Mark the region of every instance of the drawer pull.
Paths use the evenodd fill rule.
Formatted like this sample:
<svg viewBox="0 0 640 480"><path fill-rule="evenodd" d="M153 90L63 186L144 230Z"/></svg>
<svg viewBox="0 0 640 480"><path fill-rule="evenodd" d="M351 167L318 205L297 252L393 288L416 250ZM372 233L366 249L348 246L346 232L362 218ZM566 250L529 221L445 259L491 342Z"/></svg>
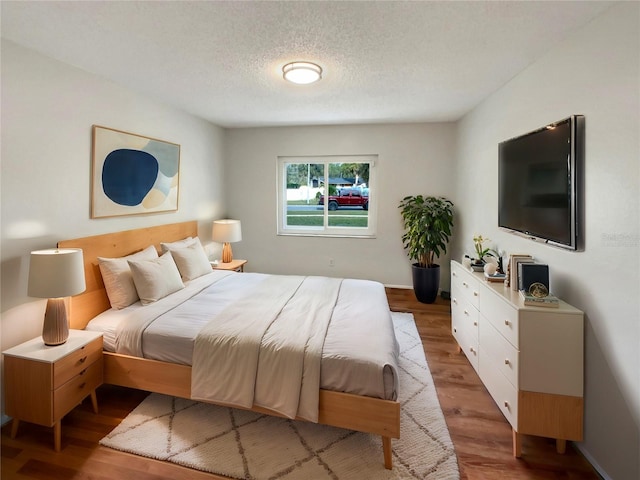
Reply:
<svg viewBox="0 0 640 480"><path fill-rule="evenodd" d="M457 333L457 329L455 328L453 328L453 332L456 333Z"/></svg>
<svg viewBox="0 0 640 480"><path fill-rule="evenodd" d="M84 357L80 359L79 358L79 363L82 364L87 360L87 357L86 356Z"/></svg>
<svg viewBox="0 0 640 480"><path fill-rule="evenodd" d="M454 305L455 304L459 303L457 302L457 298L455 296L452 301L453 301Z"/></svg>
<svg viewBox="0 0 640 480"><path fill-rule="evenodd" d="M452 273L453 276L457 276L457 274L454 270Z"/></svg>
<svg viewBox="0 0 640 480"><path fill-rule="evenodd" d="M84 370L79 373L79 376L82 376L86 373L87 369Z"/></svg>
<svg viewBox="0 0 640 480"><path fill-rule="evenodd" d="M473 347L470 347L470 352L475 353L475 351Z"/></svg>
<svg viewBox="0 0 640 480"><path fill-rule="evenodd" d="M510 365L510 363L511 363L509 359L505 359L504 362L505 365Z"/></svg>
<svg viewBox="0 0 640 480"><path fill-rule="evenodd" d="M78 388L81 390L82 389L86 386L86 382L82 382L84 383L80 384Z"/></svg>
<svg viewBox="0 0 640 480"><path fill-rule="evenodd" d="M479 325L478 324L477 321L474 321L473 324L475 326Z"/></svg>
<svg viewBox="0 0 640 480"><path fill-rule="evenodd" d="M508 410L510 407L509 403L508 401L504 401L504 405Z"/></svg>
<svg viewBox="0 0 640 480"><path fill-rule="evenodd" d="M467 282L464 282L463 280L462 284L464 287L468 287L468 286Z"/></svg>
<svg viewBox="0 0 640 480"><path fill-rule="evenodd" d="M468 316L469 314L467 310L464 310L464 314Z"/></svg>
<svg viewBox="0 0 640 480"><path fill-rule="evenodd" d="M474 290L473 295L477 297L479 295L477 291L475 291Z"/></svg>
<svg viewBox="0 0 640 480"><path fill-rule="evenodd" d="M511 324L512 323L508 320L504 320L505 327L506 326L510 326Z"/></svg>

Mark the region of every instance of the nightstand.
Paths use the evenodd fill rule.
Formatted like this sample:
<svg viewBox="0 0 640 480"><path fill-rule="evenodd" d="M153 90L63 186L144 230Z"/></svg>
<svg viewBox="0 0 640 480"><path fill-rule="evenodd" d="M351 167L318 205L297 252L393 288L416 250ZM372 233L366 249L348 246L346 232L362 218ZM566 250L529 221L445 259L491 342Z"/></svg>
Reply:
<svg viewBox="0 0 640 480"><path fill-rule="evenodd" d="M45 346L41 336L4 351L5 410L7 415L13 417L11 437L15 439L20 421L25 421L49 427L54 426L54 447L57 452L61 449L61 419L90 394L94 411L98 410L95 390L103 383L103 360L102 356L103 342L102 333L82 330L70 330L68 340L64 344L57 346Z"/></svg>
<svg viewBox="0 0 640 480"><path fill-rule="evenodd" d="M211 261L211 265L213 269L224 270L230 270L238 272L244 272L244 266L247 262L247 260L235 259L230 262L226 263L219 262L215 264Z"/></svg>

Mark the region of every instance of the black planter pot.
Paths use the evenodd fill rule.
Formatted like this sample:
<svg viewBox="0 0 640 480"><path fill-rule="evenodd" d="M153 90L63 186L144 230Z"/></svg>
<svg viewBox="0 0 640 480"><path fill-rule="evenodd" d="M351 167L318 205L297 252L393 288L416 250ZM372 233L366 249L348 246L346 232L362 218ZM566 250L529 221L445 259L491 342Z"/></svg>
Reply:
<svg viewBox="0 0 640 480"><path fill-rule="evenodd" d="M413 285L416 298L422 303L433 303L437 297L439 287L440 275L440 266L435 264L431 267L420 267L416 262L412 266Z"/></svg>

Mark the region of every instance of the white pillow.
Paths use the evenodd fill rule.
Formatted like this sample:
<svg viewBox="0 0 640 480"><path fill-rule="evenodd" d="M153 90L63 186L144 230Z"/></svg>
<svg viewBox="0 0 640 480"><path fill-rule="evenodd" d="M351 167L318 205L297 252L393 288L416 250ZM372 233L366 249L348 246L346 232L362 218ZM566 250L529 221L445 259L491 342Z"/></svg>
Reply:
<svg viewBox="0 0 640 480"><path fill-rule="evenodd" d="M127 262L129 260L145 260L159 257L155 248L151 245L143 250L128 256L117 258L112 258L98 257L99 266L107 294L112 308L117 309L122 309L134 303L139 299L138 294L131 275L131 271Z"/></svg>
<svg viewBox="0 0 640 480"><path fill-rule="evenodd" d="M128 261L135 286L141 301L142 305L148 305L174 292L184 288L179 272L170 251L157 258L150 260L132 261Z"/></svg>
<svg viewBox="0 0 640 480"><path fill-rule="evenodd" d="M161 242L160 245L162 254L168 251L186 247L191 245L195 242L196 238L190 236L180 240L173 242Z"/></svg>
<svg viewBox="0 0 640 480"><path fill-rule="evenodd" d="M200 240L196 237L191 245L183 248L171 249L171 253L182 278L183 281L188 281L194 279L211 272L212 268L207 256L201 244Z"/></svg>

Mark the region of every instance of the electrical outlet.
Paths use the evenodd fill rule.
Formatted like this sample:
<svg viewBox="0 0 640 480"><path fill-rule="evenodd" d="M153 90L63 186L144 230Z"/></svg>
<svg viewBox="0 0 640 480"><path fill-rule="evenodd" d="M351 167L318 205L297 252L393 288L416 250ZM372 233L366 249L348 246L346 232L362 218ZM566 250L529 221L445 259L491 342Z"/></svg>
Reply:
<svg viewBox="0 0 640 480"><path fill-rule="evenodd" d="M330 257L328 262L330 267L336 266L335 265L335 261L333 257Z"/></svg>

